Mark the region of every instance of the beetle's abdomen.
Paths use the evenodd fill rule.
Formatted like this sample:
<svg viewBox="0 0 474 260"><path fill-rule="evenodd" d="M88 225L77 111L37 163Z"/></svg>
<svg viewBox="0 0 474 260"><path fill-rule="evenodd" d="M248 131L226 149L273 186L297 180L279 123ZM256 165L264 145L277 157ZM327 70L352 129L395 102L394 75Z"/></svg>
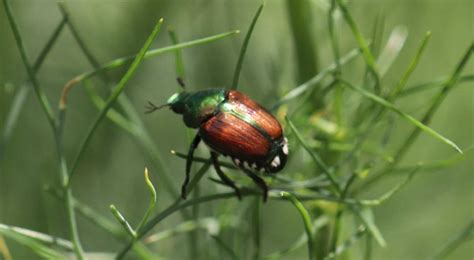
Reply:
<svg viewBox="0 0 474 260"><path fill-rule="evenodd" d="M219 113L201 125L199 133L203 140L209 147L217 152L226 156L229 156L242 162L245 161L251 163L263 160L265 159L270 149L271 144L258 130L251 125L243 121L237 117L229 113Z"/></svg>
<svg viewBox="0 0 474 260"><path fill-rule="evenodd" d="M270 136L272 140L279 140L282 136L282 129L280 123L264 108L254 101L243 94L234 90L228 91L227 101L232 107L234 112L247 116L263 131Z"/></svg>

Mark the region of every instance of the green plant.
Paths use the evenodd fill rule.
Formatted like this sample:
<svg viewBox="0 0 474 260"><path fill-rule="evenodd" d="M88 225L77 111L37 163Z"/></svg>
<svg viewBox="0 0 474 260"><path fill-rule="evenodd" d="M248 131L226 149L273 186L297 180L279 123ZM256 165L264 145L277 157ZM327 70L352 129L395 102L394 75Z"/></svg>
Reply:
<svg viewBox="0 0 474 260"><path fill-rule="evenodd" d="M399 80L387 83L384 79L390 67L400 54L407 36L403 29L395 28L384 47L382 37L383 21L375 22L373 36L370 41L365 38L345 2L341 0L331 0L327 12L327 28L334 62L326 67L320 67L319 52L299 49L296 58L299 85L281 95L271 108L280 118L290 139L292 159L294 166L275 176L266 176L271 182L270 200L290 203L302 218L301 235L288 247L264 255L262 248L262 204L258 199L261 192L244 179L235 176L242 188L243 203L231 202L225 207L209 209L212 214L204 214L199 207L220 200L235 200L234 192L220 192L205 194L200 189L200 181L209 171L211 163L209 158L195 157L194 161L203 165L194 169L188 190L193 196L187 200L180 199L173 180L178 175L163 158L162 149L156 145L140 114L124 90L144 59L170 52L175 54L175 74L185 80L185 60L182 49L209 43L238 34L238 30L190 41L179 43L176 32L170 30L171 46L149 50L163 23L163 18L157 22L138 54L116 59L104 64L98 62L79 34L63 3L59 3L62 18L35 62L30 63L22 36L8 0L3 0L3 5L28 76L28 82L17 91L4 124L0 148L0 161L3 156L5 143L9 140L31 84L52 131L56 149L60 185L50 185L46 190L66 206L69 240L21 228L0 224L0 235L24 245L43 258L60 258L72 253L79 259L87 258L88 248L83 248L77 224L76 212L84 217L119 241L123 246L114 257L121 259L132 254L143 259L155 259L161 257L147 246L155 242L174 238L178 234L187 234L191 256L198 258L200 254L198 238L204 235L214 247L206 256L239 259L248 257L249 247L253 259L279 259L306 245L308 259L332 259L348 252L365 237L364 257L369 260L373 251L372 238L383 248L387 243L374 218L373 208L384 203L409 183L418 172L448 167L465 158L473 146L459 145L429 126L431 120L445 98L461 82L473 81L474 75L462 75L474 50L472 41L451 74L441 80L408 87L409 79L415 71L431 38L430 31L425 34L414 56ZM146 169L145 180L150 193L150 205L136 228L114 205L110 207L113 214L106 216L76 199L72 192L72 184L78 168L98 127L106 118L128 134L150 160L158 183L163 183L157 194ZM64 86L56 113L36 74L64 28L69 28L80 49L94 69L70 79ZM99 113L85 134L71 163L67 160L64 145L66 112L68 108L68 99L74 99L74 88L83 87ZM400 166L401 161L422 133L432 138L459 153L447 159L434 162ZM288 1L292 29L295 39L310 39L302 44L308 48L316 48L311 31L298 14L306 12L306 1ZM246 51L254 47L250 41L265 6L261 5L254 16L241 46L230 88L238 88ZM403 98L422 94L431 89L438 91L420 117L413 115L397 102ZM374 199L361 199L361 193L395 174L408 175L392 187L384 189L382 195ZM435 257L442 258L473 236L471 223L441 249ZM392 138L391 123L396 116L413 128L396 149L386 148L398 142ZM335 20L343 18L356 43L353 50L341 55L341 37ZM358 58L364 62L362 82L351 78L345 67ZM180 213L184 221L176 226L150 234L155 227L169 219L175 213ZM105 72L127 65L128 69L116 85ZM160 201L163 189L174 201L167 206ZM102 97L99 85L104 85L109 93L106 99ZM235 170L234 166L222 160L221 165L230 171ZM0 254L7 259L9 255L0 242ZM176 158L187 158L183 153L172 151ZM353 222L343 220L345 216L353 216ZM222 184L212 178L217 190ZM157 200L159 209L152 215ZM188 129L186 133L189 143L191 134ZM253 237L249 240L246 235L247 230Z"/></svg>

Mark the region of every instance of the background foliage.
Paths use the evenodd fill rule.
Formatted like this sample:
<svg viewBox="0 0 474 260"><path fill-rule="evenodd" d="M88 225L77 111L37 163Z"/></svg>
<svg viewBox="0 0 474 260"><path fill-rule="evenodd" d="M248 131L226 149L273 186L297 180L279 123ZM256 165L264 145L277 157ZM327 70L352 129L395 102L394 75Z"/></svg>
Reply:
<svg viewBox="0 0 474 260"><path fill-rule="evenodd" d="M214 42L182 50L186 82L190 90L229 86L245 33L259 4L254 1L69 1L65 5L81 37L100 64L138 52L159 17L165 18L162 30L152 46L156 48L173 44L165 29L173 28L182 42L238 29L243 33ZM373 242L373 259L420 259L434 256L454 236L466 228L473 218L473 155L468 150L462 160L448 168L420 171L416 177L389 200L373 209L376 222L387 243L385 249ZM303 7L277 0L267 2L252 36L242 70L239 89L268 108L294 87L304 82L334 61L327 21L331 1L307 1ZM474 4L469 0L449 1L352 1L348 7L363 35L368 39L373 35L374 24L383 24L381 47L385 45L390 33L396 26L403 25L408 33L405 45L381 81L381 86L389 88L398 82L415 55L426 32L431 30L432 36L407 87L449 76L473 40ZM0 223L21 227L69 239L65 212L62 203L45 191L43 187L59 185L56 154L53 136L37 99L30 91L11 137L2 149L0 165ZM142 176L144 166L148 166L158 192L158 200L155 212L163 210L176 199L169 196L154 161L146 154L136 139L109 120L104 120L99 126L77 169L73 184L74 196L114 222L108 206L114 203L131 223L138 223L148 205L149 193ZM184 177L184 161L168 152L173 149L182 152L187 151L188 141L182 119L166 109L147 116L142 113L147 100L160 104L177 90L174 54L170 53L143 62L129 82L125 91L144 123L171 176L175 187L179 187ZM76 75L92 69L69 29L65 29L60 35L38 74L40 84L56 108L63 85ZM464 150L474 143L474 93L472 80L456 85L435 114L430 126L452 140ZM243 202L228 200L209 203L198 208L200 216L219 218L223 225L219 239L237 249L239 256L251 257L256 243L251 240L243 242L237 238L255 236L253 208L256 200L248 198ZM31 62L36 58L62 17L55 1L37 1L20 0L11 2ZM272 201L261 205L261 256L285 248L303 234L301 218L290 203ZM25 71L3 7L0 11L0 125L2 130L14 96L28 77ZM64 133L64 153L71 162L97 111L81 85L71 91ZM314 111L320 111L323 117L333 121L332 101L322 100L315 96L312 103L298 117L292 118L305 137L321 141L324 147L312 147L330 166L339 159L340 154L331 152L324 145L345 143L335 136L320 134L321 130L310 124ZM401 165L440 162L456 155L453 149L423 133L402 160ZM117 252L124 245L80 216L78 220L79 232L84 248L92 252ZM367 146L378 157L391 156L414 127L399 117L393 116L386 125L382 122L381 130L389 129L390 142L382 148L377 142ZM282 176L309 180L316 167L291 133L291 161ZM152 247L159 255L175 259L194 253L188 234L154 243ZM400 99L396 106L417 118L421 117L438 90L434 89ZM353 35L338 10L334 24L342 55L358 46ZM203 230L192 234L199 239L196 250L203 257L226 255L213 237ZM357 198L376 198L404 179L406 175L397 174L363 190ZM365 62L359 57L342 69L344 77L359 87L364 84ZM354 104L371 102L345 89L344 119L350 133L352 124L349 112L357 108ZM333 219L337 209L334 203L305 203L313 218L323 213ZM463 244L451 255L449 259L469 259L474 257L472 240ZM7 239L9 251L20 259L34 256L31 250ZM228 190L207 180L208 173L198 186L201 195ZM341 237L346 238L354 231L352 214L344 214ZM157 226L157 230L165 230L183 221L182 216L176 213ZM361 239L344 257L361 258L365 239ZM123 67L105 74L113 82L118 82L127 69ZM300 259L308 254L304 246L286 255L287 259ZM328 241L328 230L323 229L316 234L316 247ZM104 98L109 88L99 78L92 81ZM278 112L282 122L284 113L295 108L299 101L282 107ZM365 169L371 158L367 155L359 157L358 168ZM469 61L463 71L463 75L473 75L474 63ZM232 226L237 220L228 216L244 214L237 228ZM203 145L197 155L208 156ZM382 134L376 131L368 139L379 138ZM232 177L246 184L235 172ZM286 123L285 132L292 133ZM316 57L305 62L304 57Z"/></svg>

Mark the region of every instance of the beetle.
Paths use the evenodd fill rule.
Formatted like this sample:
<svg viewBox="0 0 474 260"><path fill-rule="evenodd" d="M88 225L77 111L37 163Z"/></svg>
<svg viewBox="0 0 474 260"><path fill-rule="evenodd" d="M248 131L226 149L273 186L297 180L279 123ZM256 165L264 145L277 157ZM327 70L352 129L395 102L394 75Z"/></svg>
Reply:
<svg viewBox="0 0 474 260"><path fill-rule="evenodd" d="M255 171L264 171L268 173L276 173L283 169L286 163L288 154L288 142L277 119L263 107L244 94L236 90L217 89L217 88L192 92L182 91L173 95L168 99L166 104L158 107L149 102L150 107L147 114L163 107L168 107L177 114L181 114L186 126L198 130L189 148L186 160L186 176L180 193L185 200L187 193L187 187L190 177L190 173L194 152L202 140L210 148L211 160L216 172L224 184L232 188L239 199L241 199L241 194L239 189L236 185L221 169L218 159L219 154L231 158L234 164L255 182L263 192L263 200L266 201L268 196L268 187L264 180L255 173ZM179 83L184 86L179 79Z"/></svg>

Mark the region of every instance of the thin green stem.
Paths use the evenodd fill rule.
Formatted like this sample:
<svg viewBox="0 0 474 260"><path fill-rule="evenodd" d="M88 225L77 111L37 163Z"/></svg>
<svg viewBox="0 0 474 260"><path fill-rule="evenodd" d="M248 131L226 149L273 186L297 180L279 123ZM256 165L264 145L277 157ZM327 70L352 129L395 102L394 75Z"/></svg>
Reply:
<svg viewBox="0 0 474 260"><path fill-rule="evenodd" d="M375 82L375 93L381 93L380 79L380 75L377 66L376 62L371 52L365 39L359 29L357 25L345 4L342 0L336 0L341 11L347 23L355 37L356 40L362 52L364 59L371 71L373 75Z"/></svg>
<svg viewBox="0 0 474 260"><path fill-rule="evenodd" d="M341 79L341 83L351 89L357 92L363 96L394 112L407 121L417 127L416 130L418 132L423 131L438 140L450 146L456 150L460 153L462 153L462 151L454 142L447 138L443 136L431 128L427 126L425 120L419 121L413 117L403 112L392 104L386 100L359 87L353 85L347 81Z"/></svg>
<svg viewBox="0 0 474 260"><path fill-rule="evenodd" d="M297 83L308 81L312 76L320 72L319 69L319 58L317 46L317 42L315 37L313 23L313 14L311 11L311 1L307 0L286 0L288 16L291 30L296 57L297 71Z"/></svg>
<svg viewBox="0 0 474 260"><path fill-rule="evenodd" d="M291 90L283 97L277 102L271 106L270 110L273 111L282 105L311 90L327 76L335 71L337 67L337 63L334 63L323 69L317 74L307 81ZM338 60L338 62L341 66L355 59L360 53L360 49L357 48L350 51Z"/></svg>
<svg viewBox="0 0 474 260"><path fill-rule="evenodd" d="M337 193L337 194L341 194L342 191L338 183L334 174L324 162L307 144L304 140L304 139L294 125L287 116L285 119L298 140L305 150L306 150L313 160L323 172L330 181L334 189Z"/></svg>
<svg viewBox="0 0 474 260"><path fill-rule="evenodd" d="M70 184L73 176L80 160L92 138L93 134L97 128L99 124L116 101L119 96L125 88L126 84L131 78L144 58L147 51L156 36L160 30L163 19L160 19L155 26L153 30L138 54L123 77L114 89L111 94L107 100L105 105L97 117L94 121L82 142L71 170L69 176L68 183L68 187ZM62 107L62 111L66 109L65 107Z"/></svg>
<svg viewBox="0 0 474 260"><path fill-rule="evenodd" d="M474 50L474 43L471 43L470 47L467 50L456 67L454 71L450 77L446 81L430 107L425 113L421 120L421 124L425 125L429 124L434 114L448 94L453 88L455 86L459 79L462 71ZM383 169L381 171L379 174L375 175L370 179L368 180L366 185L372 184L378 181L383 176L392 170L402 159L408 150L414 143L420 134L422 129L418 128L412 129L412 131L402 144L395 154L392 162Z"/></svg>
<svg viewBox="0 0 474 260"><path fill-rule="evenodd" d="M304 207L302 203L293 195L291 193L285 192L281 192L280 195L282 199L289 200L295 207L298 211L302 218L307 237L308 253L308 259L311 260L315 259L315 257L314 252L315 252L313 239L312 228L312 224L310 216L308 212Z"/></svg>
<svg viewBox="0 0 474 260"><path fill-rule="evenodd" d="M47 97L43 90L40 86L35 74L36 72L33 67L28 60L25 47L17 24L12 10L10 4L8 0L3 0L3 2L7 16L9 22L17 45L20 53L21 58L26 69L29 79L31 82L37 97L40 102L42 109L46 115L49 123L54 129L55 123L54 113Z"/></svg>
<svg viewBox="0 0 474 260"><path fill-rule="evenodd" d="M434 260L438 260L445 259L453 252L462 244L470 240L474 239L474 221L471 221L468 225L461 230L452 238L444 245L439 250L432 259Z"/></svg>
<svg viewBox="0 0 474 260"><path fill-rule="evenodd" d="M265 4L261 4L254 16L254 17L250 25L248 30L241 48L238 60L235 69L231 86L229 87L232 89L237 89L238 85L239 78L241 70L245 56L247 48L249 44L252 33Z"/></svg>

